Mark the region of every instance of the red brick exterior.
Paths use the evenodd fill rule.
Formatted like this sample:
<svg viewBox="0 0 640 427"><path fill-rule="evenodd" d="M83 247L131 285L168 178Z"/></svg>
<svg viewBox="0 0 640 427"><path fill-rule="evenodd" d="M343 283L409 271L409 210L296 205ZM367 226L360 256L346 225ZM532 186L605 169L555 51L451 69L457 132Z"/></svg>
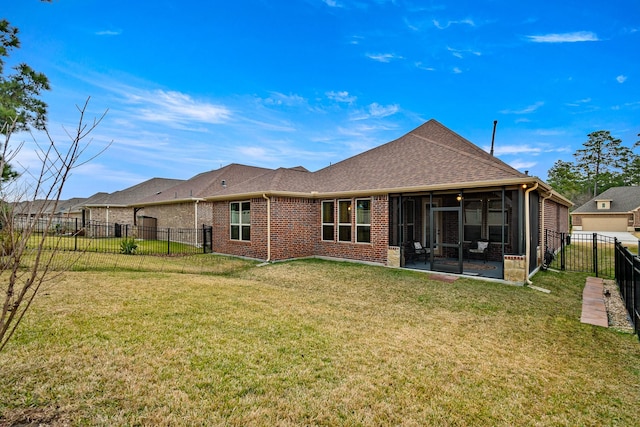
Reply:
<svg viewBox="0 0 640 427"><path fill-rule="evenodd" d="M544 230L549 230L566 233L569 232L569 216L568 207L560 204L550 199L544 200L544 223L541 228Z"/></svg>
<svg viewBox="0 0 640 427"><path fill-rule="evenodd" d="M321 208L322 200L299 198L276 197L270 198L271 222L271 261L314 256L318 256L374 262L383 264L387 262L388 239L388 196L371 197L371 243L355 243L355 234L351 242L321 241ZM251 240L246 242L230 239L230 201L213 203L213 252L266 260L268 256L267 231L267 200L263 198L254 198L249 200L251 204ZM355 216L352 214L352 226L355 231Z"/></svg>
<svg viewBox="0 0 640 427"><path fill-rule="evenodd" d="M321 256L363 261L386 264L387 262L388 245L389 223L389 201L387 195L371 197L371 243L359 243L355 242L355 227L356 227L354 215L352 215L352 222L353 237L351 242L333 241L322 241L320 237L321 223L320 211L321 207L321 201L318 202L316 227L318 236L316 243L315 255ZM366 197L359 197L356 199L361 199ZM355 206L355 197L353 200Z"/></svg>

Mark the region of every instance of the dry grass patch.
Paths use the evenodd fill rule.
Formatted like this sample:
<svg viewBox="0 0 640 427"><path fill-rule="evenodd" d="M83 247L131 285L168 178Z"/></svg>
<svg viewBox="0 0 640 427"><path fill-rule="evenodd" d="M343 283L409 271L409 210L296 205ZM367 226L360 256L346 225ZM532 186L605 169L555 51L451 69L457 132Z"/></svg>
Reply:
<svg viewBox="0 0 640 427"><path fill-rule="evenodd" d="M119 272L72 272L40 298L5 353L0 354L0 420L14 420L26 410L57 411L50 424L95 425L569 425L633 424L636 420L640 358L637 337L579 323L580 295L585 276L553 273L536 276L536 284L552 289L552 295L483 281L459 280L453 284L431 281L422 273L320 261L302 261L278 264L221 275Z"/></svg>

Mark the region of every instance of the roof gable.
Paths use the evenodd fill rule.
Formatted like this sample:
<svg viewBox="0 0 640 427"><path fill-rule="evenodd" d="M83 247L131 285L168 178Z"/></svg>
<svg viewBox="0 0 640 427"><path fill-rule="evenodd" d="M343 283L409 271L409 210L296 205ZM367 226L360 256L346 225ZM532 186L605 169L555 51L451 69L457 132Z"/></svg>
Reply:
<svg viewBox="0 0 640 427"><path fill-rule="evenodd" d="M84 206L104 206L113 205L126 206L131 205L140 200L151 195L159 194L168 189L183 181L184 180L160 178L153 178L133 186L98 198L85 202Z"/></svg>
<svg viewBox="0 0 640 427"><path fill-rule="evenodd" d="M201 173L189 179L158 193L150 195L136 202L137 205L142 205L199 199L217 194L223 191L230 186L236 185L264 174L273 170L269 169L238 164L231 164L219 169Z"/></svg>
<svg viewBox="0 0 640 427"><path fill-rule="evenodd" d="M626 187L613 187L608 189L599 195L593 198L581 206L575 209L572 213L627 213L635 210L640 207L640 187L636 186L628 186ZM598 202L609 201L608 205L609 209L598 209Z"/></svg>
<svg viewBox="0 0 640 427"><path fill-rule="evenodd" d="M510 179L521 179L527 176L498 159L433 119L400 138L330 166L317 172L319 179L319 191L352 191L368 189L384 189L433 186L447 184L496 181Z"/></svg>

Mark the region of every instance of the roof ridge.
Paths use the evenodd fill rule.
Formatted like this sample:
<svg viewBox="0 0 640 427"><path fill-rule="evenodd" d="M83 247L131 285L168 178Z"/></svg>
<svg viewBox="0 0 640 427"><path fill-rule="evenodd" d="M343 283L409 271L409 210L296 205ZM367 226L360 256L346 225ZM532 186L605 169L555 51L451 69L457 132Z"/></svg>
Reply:
<svg viewBox="0 0 640 427"><path fill-rule="evenodd" d="M411 135L422 140L430 142L469 158L475 159L485 164L498 167L502 170L508 172L514 172L523 173L510 166L497 157L491 155L460 135L441 125L443 128L457 136L476 151L482 155L472 155L472 154L429 138L425 137L415 133L415 130L409 133ZM440 123L434 120L434 122L440 124Z"/></svg>

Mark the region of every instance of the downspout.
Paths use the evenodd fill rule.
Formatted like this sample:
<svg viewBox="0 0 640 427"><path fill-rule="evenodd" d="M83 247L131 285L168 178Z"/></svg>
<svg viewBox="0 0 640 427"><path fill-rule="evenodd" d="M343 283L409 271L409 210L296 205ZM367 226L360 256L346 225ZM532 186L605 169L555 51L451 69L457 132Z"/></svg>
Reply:
<svg viewBox="0 0 640 427"><path fill-rule="evenodd" d="M265 194L263 194L263 198L267 201L267 258L265 262L270 262L271 260L271 201L269 197Z"/></svg>
<svg viewBox="0 0 640 427"><path fill-rule="evenodd" d="M528 286L533 284L529 279L529 272L531 244L530 241L531 234L530 219L530 201L529 194L538 188L538 182L535 182L533 187L525 191L525 259L526 277L525 281Z"/></svg>
<svg viewBox="0 0 640 427"><path fill-rule="evenodd" d="M195 200L194 207L194 229L197 230L198 230L198 206L199 200ZM196 247L198 244L199 234L196 230Z"/></svg>
<svg viewBox="0 0 640 427"><path fill-rule="evenodd" d="M548 195L543 197L541 203L542 215L541 213L542 219L542 225L543 247L544 250L546 254L546 251L547 246L546 243L546 234L544 233L545 227L545 201L553 196L551 192L549 192ZM544 252L543 255L544 257Z"/></svg>

